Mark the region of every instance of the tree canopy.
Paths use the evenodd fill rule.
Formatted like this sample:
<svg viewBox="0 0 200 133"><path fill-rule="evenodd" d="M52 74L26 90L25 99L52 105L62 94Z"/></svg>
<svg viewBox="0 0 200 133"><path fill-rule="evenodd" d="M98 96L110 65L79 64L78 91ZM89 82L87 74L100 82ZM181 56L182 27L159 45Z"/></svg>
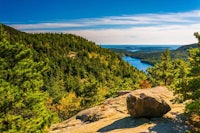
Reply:
<svg viewBox="0 0 200 133"><path fill-rule="evenodd" d="M28 48L23 44L18 43L12 44L8 41L4 32L0 24L0 131L3 132L44 132L45 130L53 121L55 117L46 106L46 100L48 99L48 95L40 90L40 89L44 84L42 76L42 72L46 70L44 62L41 61L39 62L34 61L33 56L32 49Z"/></svg>
<svg viewBox="0 0 200 133"><path fill-rule="evenodd" d="M109 50L101 48L96 44L81 37L70 34L54 33L45 33L31 34L18 31L10 27L4 25L0 27L0 96L1 115L0 122L2 132L42 132L55 121L67 119L78 111L85 108L101 103L106 98L111 97L116 95L116 91L124 89L138 89L146 78L145 73L141 72L124 61L117 55Z"/></svg>
<svg viewBox="0 0 200 133"><path fill-rule="evenodd" d="M179 98L183 100L188 100L192 101L188 103L186 107L186 113L191 117L195 116L198 120L200 117L200 49L200 36L198 33L194 33L195 37L197 38L199 42L195 45L199 46L198 48L190 48L188 51L188 61L185 61L180 59L170 60L170 55L167 49L162 55L160 59L160 62L156 63L154 67L152 67L148 68L147 73L148 78L151 82L153 86L160 85L164 85L174 89L174 92L179 95Z"/></svg>

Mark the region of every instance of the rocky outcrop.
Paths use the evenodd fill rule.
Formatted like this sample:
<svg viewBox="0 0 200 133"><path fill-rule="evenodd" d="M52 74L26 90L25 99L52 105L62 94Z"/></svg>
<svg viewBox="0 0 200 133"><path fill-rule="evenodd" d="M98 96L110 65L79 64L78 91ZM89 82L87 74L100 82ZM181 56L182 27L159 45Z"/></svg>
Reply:
<svg viewBox="0 0 200 133"><path fill-rule="evenodd" d="M117 92L117 96L121 96L131 92L130 90L122 90Z"/></svg>
<svg viewBox="0 0 200 133"><path fill-rule="evenodd" d="M118 97L112 98L107 99L105 102L100 105L84 110L80 112L76 115L65 121L52 125L50 129L50 133L92 133L98 132L121 133L139 133L143 132L147 133L151 132L164 133L184 133L189 128L185 124L184 113L183 115L185 104L181 103L172 103L171 101L175 98L173 92L164 87L158 86L160 87L156 87L149 89L143 89L131 91L129 94L122 95ZM171 107L171 111L170 111L162 117L150 118L134 118L127 114L127 108L126 99L130 94L134 96L141 97L139 96L143 93L148 96L152 96L153 98L158 97L165 100Z"/></svg>
<svg viewBox="0 0 200 133"><path fill-rule="evenodd" d="M88 122L86 123L90 122L93 122L98 120L99 119L99 115L100 115L98 111L98 108L96 107L95 107L85 110L82 111L76 115L76 119L78 119L82 121L83 122Z"/></svg>
<svg viewBox="0 0 200 133"><path fill-rule="evenodd" d="M126 100L127 102L127 108L128 112L131 116L135 118L142 117L160 117L167 113L167 112L171 110L170 106L165 102L162 98L149 95L147 95L143 93L142 93L138 96L130 94L128 95Z"/></svg>

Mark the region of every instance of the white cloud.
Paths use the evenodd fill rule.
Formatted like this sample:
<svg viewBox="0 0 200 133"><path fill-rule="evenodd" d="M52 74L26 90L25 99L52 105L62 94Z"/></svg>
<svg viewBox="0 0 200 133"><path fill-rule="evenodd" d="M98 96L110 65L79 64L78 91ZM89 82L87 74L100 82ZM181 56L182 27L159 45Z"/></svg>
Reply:
<svg viewBox="0 0 200 133"><path fill-rule="evenodd" d="M125 29L116 29L92 30L66 31L66 33L71 33L85 37L100 44L190 44L196 42L196 40L193 34L196 30L196 29L200 29L200 24L196 24L192 25L188 25L187 27L183 26L175 25L171 26L151 27L140 27Z"/></svg>
<svg viewBox="0 0 200 133"><path fill-rule="evenodd" d="M37 24L14 24L10 26L14 27L15 27L15 28L24 30L29 29L38 29L45 28L43 29L48 28L55 28L70 27L79 27L84 25L73 23L39 23Z"/></svg>
<svg viewBox="0 0 200 133"><path fill-rule="evenodd" d="M200 17L200 10L195 10L195 11L175 13L155 14L145 14L117 16L112 16L100 18L82 19L76 20L72 20L68 22L45 23L31 24L18 24L10 25L18 29L29 32L55 32L59 31L55 28L60 28L59 32L71 33L76 34L82 36L99 44L159 44L187 44L196 42L196 40L192 33L200 31L200 23L199 25Z"/></svg>

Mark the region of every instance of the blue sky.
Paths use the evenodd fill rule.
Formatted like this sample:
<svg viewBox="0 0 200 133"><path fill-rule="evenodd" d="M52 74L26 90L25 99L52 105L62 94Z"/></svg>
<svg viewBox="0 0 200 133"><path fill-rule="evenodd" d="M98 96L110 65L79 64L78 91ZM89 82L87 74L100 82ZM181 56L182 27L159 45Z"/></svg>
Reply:
<svg viewBox="0 0 200 133"><path fill-rule="evenodd" d="M197 42L192 33L200 31L200 0L190 0L192 1L184 0L0 0L0 22L26 32L56 32L71 33L82 36L99 44L187 44Z"/></svg>

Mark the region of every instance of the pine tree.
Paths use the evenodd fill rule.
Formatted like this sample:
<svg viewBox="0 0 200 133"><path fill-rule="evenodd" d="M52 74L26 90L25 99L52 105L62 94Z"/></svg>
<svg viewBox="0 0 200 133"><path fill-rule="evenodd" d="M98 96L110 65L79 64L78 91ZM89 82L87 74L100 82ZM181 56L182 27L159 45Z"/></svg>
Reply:
<svg viewBox="0 0 200 133"><path fill-rule="evenodd" d="M0 26L0 132L44 132L46 128L50 125L53 120L54 116L46 107L46 102L48 95L40 90L43 85L42 72L46 69L44 62L35 62L32 57L33 55L32 50L26 47L25 45L17 43L16 44L12 44L8 41L1 25Z"/></svg>
<svg viewBox="0 0 200 133"><path fill-rule="evenodd" d="M155 64L154 67L150 67L147 69L148 77L151 82L153 86L159 85L163 85L167 86L170 85L173 79L173 74L172 70L173 68L170 56L170 52L169 49L166 49L164 53L160 56L161 61Z"/></svg>
<svg viewBox="0 0 200 133"><path fill-rule="evenodd" d="M189 63L190 62L187 62L181 59L177 59L175 60L174 60L172 64L173 64L173 74L175 78L173 78L173 81L171 85L170 84L170 88L173 88L176 94L182 94L184 97L187 93L185 88L187 87L188 83L188 75L190 70Z"/></svg>
<svg viewBox="0 0 200 133"><path fill-rule="evenodd" d="M186 108L188 113L192 115L195 114L199 115L200 117L200 49L198 48L194 48L189 50L189 60L191 65L191 69L189 74L189 78L188 85L186 88L182 88L185 89L187 93L186 94L184 98L187 99L192 99L192 102L189 104L188 104ZM200 46L200 35L197 33L194 34L198 41L198 46Z"/></svg>

